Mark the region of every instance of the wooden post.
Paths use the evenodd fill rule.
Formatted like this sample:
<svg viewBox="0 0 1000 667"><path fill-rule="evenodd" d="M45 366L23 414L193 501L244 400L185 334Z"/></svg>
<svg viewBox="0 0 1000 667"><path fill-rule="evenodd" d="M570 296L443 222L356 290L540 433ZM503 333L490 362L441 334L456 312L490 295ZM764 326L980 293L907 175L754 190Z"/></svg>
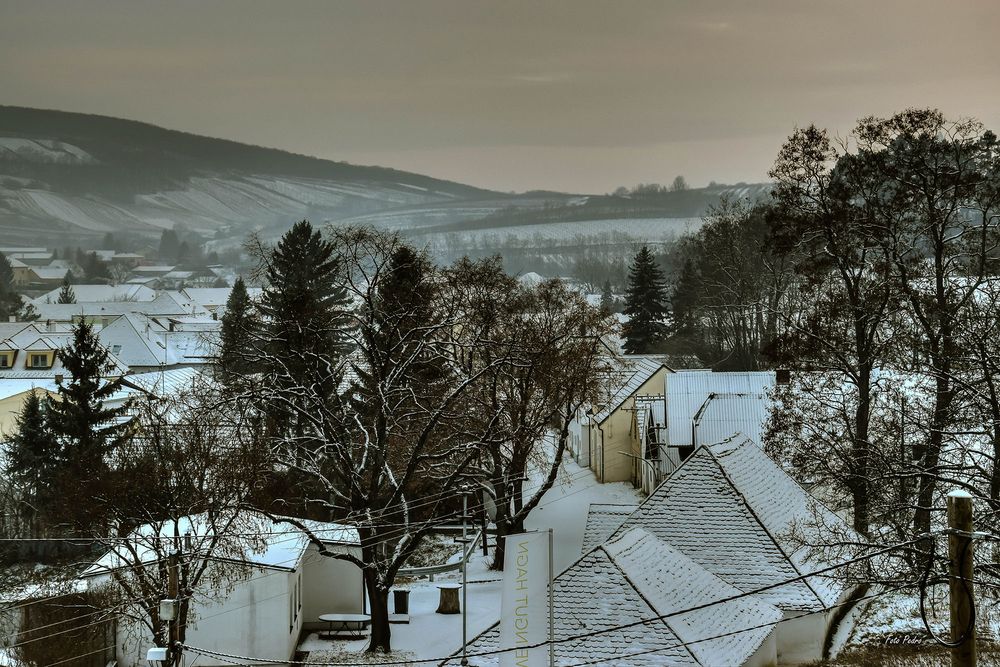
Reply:
<svg viewBox="0 0 1000 667"><path fill-rule="evenodd" d="M976 632L974 622L974 606L973 573L974 546L972 542L973 522L973 507L971 494L963 490L954 490L947 495L947 507L949 528L950 590L950 629L952 642L962 641L951 649L951 667L976 667L977 662L976 645Z"/></svg>
<svg viewBox="0 0 1000 667"><path fill-rule="evenodd" d="M179 597L178 592L178 583L179 555L177 549L171 549L168 555L168 598L172 600L177 601ZM168 654L170 657L170 664L178 667L181 663L181 650L175 645L179 641L178 624L179 620L176 616L179 612L179 605L175 603L177 609L175 613L175 618L169 622L168 641L169 639Z"/></svg>

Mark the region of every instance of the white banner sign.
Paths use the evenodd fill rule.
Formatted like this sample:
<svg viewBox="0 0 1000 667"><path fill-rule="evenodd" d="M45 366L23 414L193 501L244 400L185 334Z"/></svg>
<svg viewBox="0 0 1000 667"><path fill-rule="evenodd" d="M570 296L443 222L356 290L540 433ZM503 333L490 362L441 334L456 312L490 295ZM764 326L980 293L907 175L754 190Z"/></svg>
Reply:
<svg viewBox="0 0 1000 667"><path fill-rule="evenodd" d="M500 654L500 667L546 667L549 663L549 648L545 645L534 648L525 647L547 641L549 633L549 532L533 532L509 535L505 539L505 549L501 617L500 647L514 650Z"/></svg>

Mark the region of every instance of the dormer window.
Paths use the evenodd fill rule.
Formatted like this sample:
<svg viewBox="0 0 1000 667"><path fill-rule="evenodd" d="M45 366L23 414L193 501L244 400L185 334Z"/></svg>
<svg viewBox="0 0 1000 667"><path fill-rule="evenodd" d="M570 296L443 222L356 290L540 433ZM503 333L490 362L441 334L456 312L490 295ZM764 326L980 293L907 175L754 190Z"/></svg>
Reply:
<svg viewBox="0 0 1000 667"><path fill-rule="evenodd" d="M43 352L41 353L30 353L29 358L29 367L33 369L47 369L52 367L52 354Z"/></svg>
<svg viewBox="0 0 1000 667"><path fill-rule="evenodd" d="M0 351L0 369L8 369L12 368L13 364L13 352L9 351Z"/></svg>

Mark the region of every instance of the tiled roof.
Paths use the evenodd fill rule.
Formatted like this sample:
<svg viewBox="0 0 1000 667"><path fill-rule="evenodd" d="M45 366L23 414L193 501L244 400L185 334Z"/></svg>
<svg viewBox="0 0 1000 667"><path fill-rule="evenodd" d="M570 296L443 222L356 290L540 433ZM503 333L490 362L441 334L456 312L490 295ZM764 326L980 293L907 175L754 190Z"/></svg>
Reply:
<svg viewBox="0 0 1000 667"><path fill-rule="evenodd" d="M615 532L629 515L635 511L638 505L592 503L589 508L582 546L582 551L586 552L605 543Z"/></svg>
<svg viewBox="0 0 1000 667"><path fill-rule="evenodd" d="M612 665L679 667L734 667L744 664L773 630L765 624L778 622L783 613L763 601L749 597L658 620L654 620L706 602L728 598L739 593L688 558L639 528L606 545L592 550L554 580L555 639L589 635L578 639L555 644L556 665L576 664L583 656ZM469 651L473 653L499 648L499 623L473 640ZM476 665L492 666L500 664L498 655L475 657ZM724 638L710 639L716 635L761 624L765 627ZM609 628L631 624L635 625L615 630ZM457 658L443 664L457 665Z"/></svg>
<svg viewBox="0 0 1000 667"><path fill-rule="evenodd" d="M642 529L632 529L603 548L644 598L657 616L669 616L664 621L681 642L685 642L700 664L709 666L740 665L757 650L773 628L765 625L776 623L784 616L781 611L756 596L740 597L740 591L712 574L683 554ZM721 604L716 601L737 597ZM698 610L684 611L709 604ZM729 635L708 640L718 635Z"/></svg>
<svg viewBox="0 0 1000 667"><path fill-rule="evenodd" d="M740 590L749 591L799 577L824 566L820 563L806 564L804 554L790 537L796 524L815 514L843 529L844 522L824 508L780 469L751 440L743 439L712 448L700 447L625 520L617 535L636 527L643 528L684 553L706 569ZM780 608L800 610L819 610L835 604L844 587L838 580L823 576L798 581L773 588L760 595Z"/></svg>

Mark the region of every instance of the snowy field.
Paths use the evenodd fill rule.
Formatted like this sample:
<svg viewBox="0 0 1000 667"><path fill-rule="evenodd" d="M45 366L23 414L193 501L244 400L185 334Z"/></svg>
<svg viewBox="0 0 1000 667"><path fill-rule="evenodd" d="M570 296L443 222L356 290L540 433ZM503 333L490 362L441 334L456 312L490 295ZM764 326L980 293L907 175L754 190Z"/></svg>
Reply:
<svg viewBox="0 0 1000 667"><path fill-rule="evenodd" d="M638 218L634 219L607 219L496 227L473 230L429 233L424 237L433 245L447 241L459 244L481 245L518 240L528 246L541 246L576 244L592 244L596 241L611 242L628 240L638 242L661 242L675 239L698 230L703 222L701 218Z"/></svg>

